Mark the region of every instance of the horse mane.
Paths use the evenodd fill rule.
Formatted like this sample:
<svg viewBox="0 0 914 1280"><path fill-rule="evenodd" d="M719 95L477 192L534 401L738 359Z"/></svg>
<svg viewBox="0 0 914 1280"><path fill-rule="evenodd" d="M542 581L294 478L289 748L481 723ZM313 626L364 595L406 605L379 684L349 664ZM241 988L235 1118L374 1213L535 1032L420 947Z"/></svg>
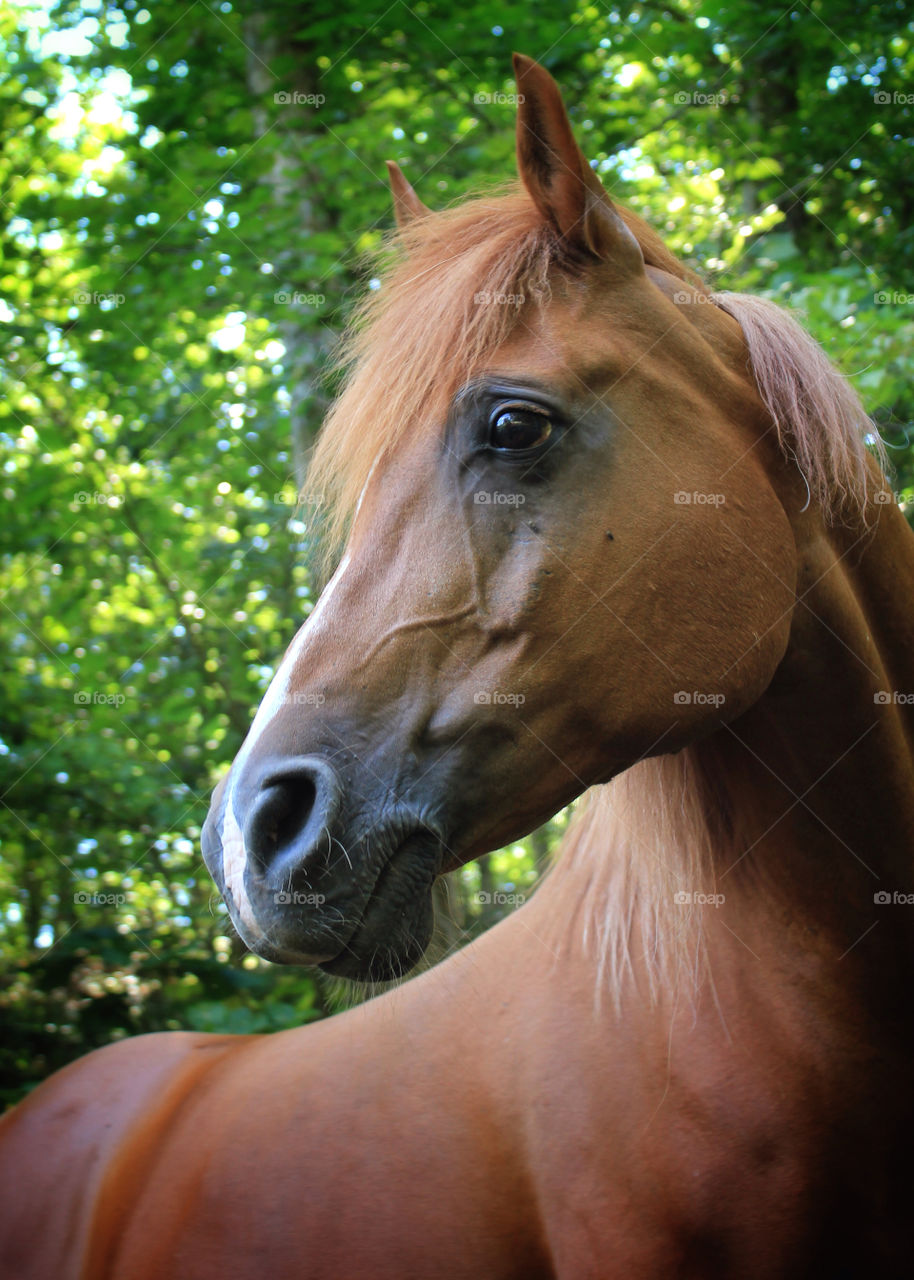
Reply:
<svg viewBox="0 0 914 1280"><path fill-rule="evenodd" d="M548 304L554 272L581 270L563 259L561 243L518 183L503 192L477 197L412 223L386 240L381 252L380 287L370 292L355 314L340 352L346 380L315 447L305 493L327 516L323 544L329 555L339 547L374 463L395 448L406 432L424 422L440 421L454 392L532 309ZM701 909L677 900L677 894L714 893L714 866L729 837L721 822L728 797L717 794L698 747L689 747L677 754L641 761L610 783L590 789L548 874L549 892L568 895L567 910L554 912L557 951L576 935L596 958L599 992L606 988L618 1002L625 982L637 972L645 976L651 999L685 985L693 990L703 967ZM672 256L656 233L628 209L618 210L640 244L646 262L694 286L741 325L757 387L774 423L783 454L797 465L825 521L865 510L868 484L867 442L884 462L880 441L854 389L797 321L775 303L740 293L709 293L698 276ZM579 930L569 929L568 913L581 915Z"/></svg>
<svg viewBox="0 0 914 1280"><path fill-rule="evenodd" d="M719 815L726 810L726 797L718 795L694 748L688 747L678 753L640 761L608 783L593 787L585 794L539 891L548 890L552 906L542 937L558 956L566 947L578 945L596 962L596 1003L607 992L618 1010L626 983L646 982L643 998L654 1003L663 992L694 992L706 967L701 927L706 906L697 905L693 895L717 893L716 863L721 844L729 842Z"/></svg>
<svg viewBox="0 0 914 1280"><path fill-rule="evenodd" d="M884 469L887 461L882 442L854 387L827 357L823 350L790 313L770 300L742 293L724 292L710 294L711 301L739 322L749 351L751 368L763 401L773 419L782 451L796 463L808 487L810 499L820 507L827 521L844 513L860 513L867 502L869 475L867 443Z"/></svg>

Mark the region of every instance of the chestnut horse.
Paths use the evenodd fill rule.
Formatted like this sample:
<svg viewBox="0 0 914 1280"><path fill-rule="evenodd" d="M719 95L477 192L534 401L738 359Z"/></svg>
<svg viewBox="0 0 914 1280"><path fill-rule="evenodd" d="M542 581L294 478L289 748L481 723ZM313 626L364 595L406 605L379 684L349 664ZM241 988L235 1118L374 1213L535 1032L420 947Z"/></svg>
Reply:
<svg viewBox="0 0 914 1280"><path fill-rule="evenodd" d="M368 980L403 973L420 957L431 930L430 892L436 876L531 830L578 794L594 787L542 889L509 919L437 967L339 1018L270 1036L235 1037L174 1033L135 1038L93 1054L50 1079L3 1122L2 1275L19 1280L354 1280L486 1280L909 1276L914 1252L913 928L914 874L914 539L863 444L870 427L853 392L794 322L766 301L709 293L638 218L613 204L575 143L557 86L538 64L517 57L519 186L433 214L393 169L401 253L355 329L350 378L317 446L313 477L348 540L338 571L284 659L230 773L217 790L204 834L204 855L243 939L259 955Z"/></svg>

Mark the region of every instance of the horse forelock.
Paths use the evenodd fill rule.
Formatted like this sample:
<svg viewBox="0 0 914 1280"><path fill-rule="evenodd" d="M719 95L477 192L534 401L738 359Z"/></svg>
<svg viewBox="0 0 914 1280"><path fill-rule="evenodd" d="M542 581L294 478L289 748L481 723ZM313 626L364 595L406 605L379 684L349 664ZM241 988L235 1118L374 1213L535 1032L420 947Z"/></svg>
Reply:
<svg viewBox="0 0 914 1280"><path fill-rule="evenodd" d="M325 542L332 553L338 549L372 465L394 449L408 431L430 421L441 420L454 391L481 358L506 338L522 313L544 301L549 291L548 274L558 246L555 233L543 224L529 198L517 191L481 198L415 221L389 239L381 252L380 287L370 293L356 310L340 349L339 364L347 371L342 391L331 409L314 450L305 495L326 520Z"/></svg>
<svg viewBox="0 0 914 1280"><path fill-rule="evenodd" d="M378 289L372 290L357 309L340 349L339 365L347 371L342 391L331 409L314 450L305 496L327 519L326 542L331 552L337 551L372 464L395 448L406 432L423 422L441 421L452 394L532 311L549 303L554 270L580 273L582 263L564 258L560 236L542 218L524 189L513 183L500 193L480 196L410 223L389 238L380 254ZM664 247L658 236L629 210L619 210L641 245L646 262L694 283L698 279Z"/></svg>

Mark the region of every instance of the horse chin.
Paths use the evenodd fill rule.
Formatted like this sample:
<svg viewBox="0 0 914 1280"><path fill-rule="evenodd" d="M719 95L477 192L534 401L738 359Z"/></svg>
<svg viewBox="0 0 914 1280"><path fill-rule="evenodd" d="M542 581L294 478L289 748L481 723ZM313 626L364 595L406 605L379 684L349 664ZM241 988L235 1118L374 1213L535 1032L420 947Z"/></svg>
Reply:
<svg viewBox="0 0 914 1280"><path fill-rule="evenodd" d="M334 957L320 963L325 972L360 981L385 981L401 977L418 963L430 942L434 926L432 888L441 863L441 845L436 841L434 850L430 849L429 833L417 833L406 840L383 868L358 922L345 947Z"/></svg>
<svg viewBox="0 0 914 1280"><path fill-rule="evenodd" d="M319 966L328 974L362 982L379 982L399 979L409 972L421 959L431 939L434 926L434 912L430 890L407 904L392 907L384 901L373 900L354 936L343 950L331 960L322 962Z"/></svg>
<svg viewBox="0 0 914 1280"><path fill-rule="evenodd" d="M364 982L386 981L402 977L419 962L429 943L434 929L432 888L441 864L441 843L428 831L411 835L384 864L369 894L362 902L347 904L335 896L332 903L296 912L294 904L284 906L281 928L274 917L272 926L254 935L237 920L235 924L251 951L274 963L318 966L330 974Z"/></svg>

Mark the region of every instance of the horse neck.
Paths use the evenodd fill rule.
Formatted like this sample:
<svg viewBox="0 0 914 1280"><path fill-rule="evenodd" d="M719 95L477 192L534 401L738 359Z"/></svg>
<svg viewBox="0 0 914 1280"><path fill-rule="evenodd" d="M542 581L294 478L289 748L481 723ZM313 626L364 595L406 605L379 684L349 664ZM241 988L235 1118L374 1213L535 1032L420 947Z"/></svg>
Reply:
<svg viewBox="0 0 914 1280"><path fill-rule="evenodd" d="M723 807L716 874L721 889L755 896L760 889L831 937L842 950L855 944L872 921L875 893L914 889L914 707L914 631L908 604L914 584L914 536L896 507L883 508L873 526L825 526L815 514L797 518L798 582L788 650L767 692L747 714L696 748L706 778L719 780L713 789Z"/></svg>

